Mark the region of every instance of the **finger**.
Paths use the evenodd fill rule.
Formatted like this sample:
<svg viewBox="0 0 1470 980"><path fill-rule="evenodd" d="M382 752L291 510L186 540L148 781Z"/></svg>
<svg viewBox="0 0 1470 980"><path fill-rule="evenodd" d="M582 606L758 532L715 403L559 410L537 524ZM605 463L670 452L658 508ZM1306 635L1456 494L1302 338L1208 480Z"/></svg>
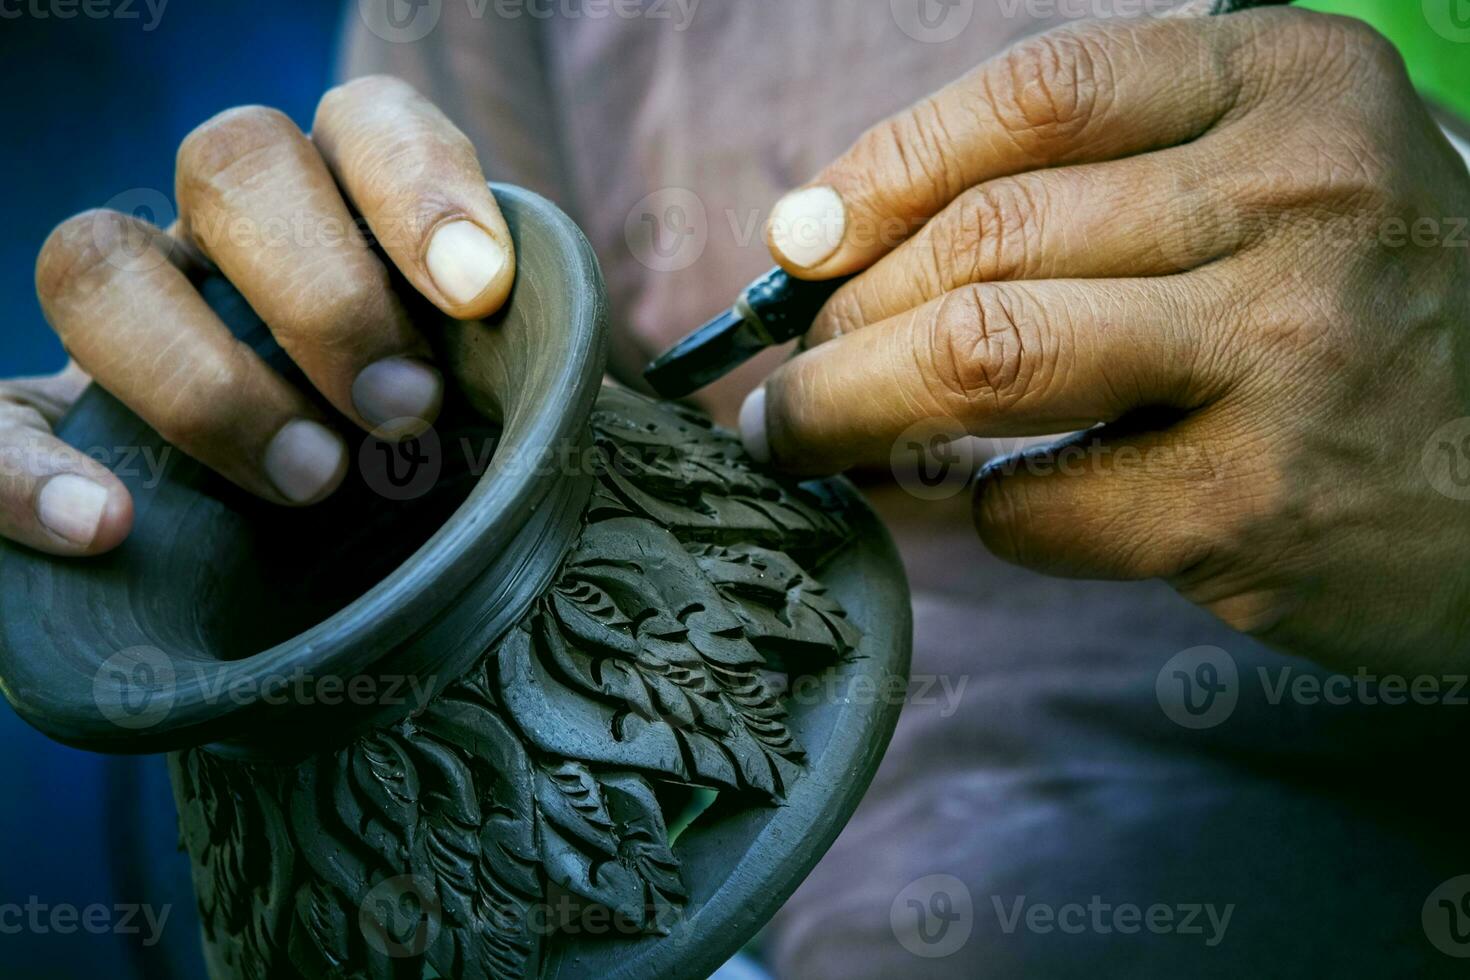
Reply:
<svg viewBox="0 0 1470 980"><path fill-rule="evenodd" d="M37 291L46 317L79 365L176 447L253 493L280 504L313 504L333 491L346 473L347 457L344 441L324 425L318 409L229 333L181 271L168 260L169 240L156 228L117 212L93 211L72 218L50 234L37 263Z"/></svg>
<svg viewBox="0 0 1470 980"><path fill-rule="evenodd" d="M133 513L131 497L118 478L98 462L55 438L51 429L87 381L78 369L70 368L55 377L0 383L0 536L57 556L86 556L104 553L120 544L130 531Z"/></svg>
<svg viewBox="0 0 1470 980"><path fill-rule="evenodd" d="M1208 343L1210 307L1202 288L1179 277L1130 280L1068 280L970 285L885 322L837 338L787 361L747 402L741 413L742 436L750 453L795 473L830 473L856 463L885 461L897 438L915 424L949 420L973 435L1000 437L1065 432L1116 418L1137 406L1158 404L1192 407L1213 396L1222 382Z"/></svg>
<svg viewBox="0 0 1470 980"><path fill-rule="evenodd" d="M317 150L285 114L261 106L228 110L198 127L182 143L178 154L176 188L183 231L232 282L319 391L343 414L369 430L393 423L408 432L435 420L442 401L443 380L430 361L432 354L391 289L387 267L368 248Z"/></svg>
<svg viewBox="0 0 1470 980"><path fill-rule="evenodd" d="M808 346L892 317L968 284L1022 279L1125 278L1166 275L1190 270L1235 252L1243 243L1246 228L1222 178L1215 176L1207 141L1127 160L1035 172L991 181L965 191L909 240L838 291L819 314L805 340Z"/></svg>
<svg viewBox="0 0 1470 980"><path fill-rule="evenodd" d="M1049 167L1117 159L1188 142L1205 133L1235 106L1244 89L1237 53L1258 26L1257 14L1203 21L1154 19L1063 27L1023 42L906 111L872 128L807 186L779 201L767 226L767 240L778 261L796 276L821 279L858 272L889 251L964 191L986 181Z"/></svg>
<svg viewBox="0 0 1470 980"><path fill-rule="evenodd" d="M1101 427L1046 447L988 464L977 484L974 499L975 526L988 549L1005 560L1054 575L1114 579L1176 578L1205 559L1225 533L1220 501L1240 499L1229 487L1222 443L1204 434L1202 421L1190 418L1162 430L1149 430L1145 421Z"/></svg>
<svg viewBox="0 0 1470 980"><path fill-rule="evenodd" d="M506 302L514 278L515 260L508 228L488 187L471 142L442 112L405 82L388 76L371 76L351 81L326 93L317 110L311 136L337 180L400 271L411 281L417 290L445 312L461 320L490 316Z"/></svg>

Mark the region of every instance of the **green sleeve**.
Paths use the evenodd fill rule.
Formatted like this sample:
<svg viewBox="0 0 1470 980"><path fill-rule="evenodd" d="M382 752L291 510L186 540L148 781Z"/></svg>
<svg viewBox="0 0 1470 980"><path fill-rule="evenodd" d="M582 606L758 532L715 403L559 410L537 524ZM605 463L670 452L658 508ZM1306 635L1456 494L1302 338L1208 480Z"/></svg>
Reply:
<svg viewBox="0 0 1470 980"><path fill-rule="evenodd" d="M1470 0L1302 0L1297 5L1311 9L1357 17L1371 24L1395 43L1404 56L1413 80L1424 94L1470 121Z"/></svg>

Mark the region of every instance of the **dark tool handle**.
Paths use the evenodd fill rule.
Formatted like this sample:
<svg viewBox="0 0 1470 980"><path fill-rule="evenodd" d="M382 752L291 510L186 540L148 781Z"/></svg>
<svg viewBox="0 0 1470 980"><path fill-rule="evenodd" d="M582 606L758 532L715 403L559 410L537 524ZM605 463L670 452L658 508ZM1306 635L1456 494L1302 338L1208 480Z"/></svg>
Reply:
<svg viewBox="0 0 1470 980"><path fill-rule="evenodd" d="M714 382L769 347L784 343L805 333L826 301L849 277L818 282L798 280L777 267L743 290L732 309L690 334L644 369L644 378L659 395L666 398L680 398Z"/></svg>
<svg viewBox="0 0 1470 980"><path fill-rule="evenodd" d="M808 281L795 278L777 267L750 285L740 299L769 335L773 344L783 343L802 335L807 331L824 305L850 277L819 281ZM736 311L745 313L737 302Z"/></svg>

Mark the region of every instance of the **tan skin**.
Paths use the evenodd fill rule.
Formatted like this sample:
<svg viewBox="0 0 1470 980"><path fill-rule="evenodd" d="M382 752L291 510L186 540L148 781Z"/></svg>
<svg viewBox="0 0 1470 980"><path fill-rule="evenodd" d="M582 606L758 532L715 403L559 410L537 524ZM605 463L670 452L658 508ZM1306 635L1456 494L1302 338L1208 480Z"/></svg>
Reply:
<svg viewBox="0 0 1470 980"><path fill-rule="evenodd" d="M0 456L8 462L0 489L0 534L55 555L95 555L117 546L130 531L132 502L122 484L102 466L56 441L48 428L89 377L116 395L175 445L251 492L288 507L313 504L331 495L346 474L347 458L341 438L327 429L319 408L231 336L196 292L190 276L212 265L233 281L323 397L354 423L371 430L412 416L420 425L432 422L443 395L426 338L410 323L384 263L355 234L351 208L361 215L400 273L443 312L466 319L490 315L505 302L515 273L509 234L467 138L407 84L388 77L357 79L325 94L308 137L280 112L260 107L233 108L203 123L181 143L175 189L181 219L167 232L114 212L90 211L65 221L47 240L37 261L36 280L43 311L75 362L61 377L0 385ZM67 522L46 506L47 485L63 474L79 475L107 492L99 521ZM479 269L434 250L444 228ZM310 437L282 446L278 437L305 424ZM481 247L464 248L465 228L474 229Z"/></svg>
<svg viewBox="0 0 1470 980"><path fill-rule="evenodd" d="M1204 19L1077 25L1029 40L867 134L811 182L840 207L839 234L828 246L788 248L775 220L769 235L778 262L807 279L863 272L824 311L804 351L772 375L743 421L748 445L787 470L816 473L887 459L895 438L917 421L942 418L983 436L1056 433L1104 424L1086 437L1105 449L1079 470L1001 464L980 480L974 506L981 539L1008 560L1063 575L1164 579L1232 625L1336 666L1438 670L1470 660L1470 505L1438 492L1419 461L1434 430L1470 413L1470 249L1398 239L1391 222L1470 215L1470 175L1415 95L1392 47L1359 23L1289 9ZM74 274L89 265L58 232L43 250L37 278L45 308L79 365L193 454L245 486L279 501L261 471L262 446L283 421L309 411L302 396L221 340L170 264L136 280ZM489 223L493 202L474 193L481 175L462 145L415 160L381 91L355 112L351 85L328 96L313 132L284 154L181 152L179 184L186 239L193 208L271 208L280 199L334 208L333 184L366 213L450 202ZM373 357L425 350L363 254L322 274L342 294L292 285L292 272L313 256L210 255L253 300L271 283L271 325L325 396L350 415L351 374ZM57 554L98 554L127 534L127 495L104 471L53 443L44 427L77 391L76 377L5 387L1 439L44 443L52 471L80 472L111 487L107 517L89 544L59 542L29 514L46 471L7 490L0 532ZM498 288L452 309L423 272L421 242L389 252L411 281L449 313L483 315L504 299ZM227 185L253 177L254 159L275 169L251 195ZM173 339L163 355L138 356L161 328ZM402 83L364 81L398 95Z"/></svg>

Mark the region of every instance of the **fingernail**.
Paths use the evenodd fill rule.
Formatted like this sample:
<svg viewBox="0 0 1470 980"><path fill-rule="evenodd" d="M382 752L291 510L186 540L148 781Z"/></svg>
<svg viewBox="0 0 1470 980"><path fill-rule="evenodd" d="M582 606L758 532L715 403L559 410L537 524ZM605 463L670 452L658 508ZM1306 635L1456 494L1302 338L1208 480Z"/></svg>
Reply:
<svg viewBox="0 0 1470 980"><path fill-rule="evenodd" d="M481 227L468 220L456 220L440 227L431 238L426 255L426 264L435 284L450 302L459 305L470 303L480 295L505 266L507 259L506 251Z"/></svg>
<svg viewBox="0 0 1470 980"><path fill-rule="evenodd" d="M441 408L444 387L441 374L427 363L413 358L395 357L378 361L363 369L355 379L352 390L353 402L359 414L372 426L379 427L392 423L394 427L417 432L434 420Z"/></svg>
<svg viewBox="0 0 1470 980"><path fill-rule="evenodd" d="M831 187L819 186L792 192L779 201L773 211L771 221L772 244L787 261L803 269L817 268L833 255L841 245L845 231L845 207L840 196Z"/></svg>
<svg viewBox="0 0 1470 980"><path fill-rule="evenodd" d="M767 464L770 460L770 453L767 435L766 410L766 389L762 386L752 391L746 398L742 405L739 416L739 425L742 442L747 453L759 464Z"/></svg>
<svg viewBox="0 0 1470 980"><path fill-rule="evenodd" d="M346 470L346 448L342 440L328 428L314 421L299 419L289 423L280 430L267 447L264 460L267 476L278 491L293 503L302 504L314 501L333 489Z"/></svg>
<svg viewBox="0 0 1470 980"><path fill-rule="evenodd" d="M53 477L43 486L37 499L37 515L42 524L54 533L79 546L90 546L96 537L108 502L108 491L102 486L88 479L70 474L62 474Z"/></svg>

